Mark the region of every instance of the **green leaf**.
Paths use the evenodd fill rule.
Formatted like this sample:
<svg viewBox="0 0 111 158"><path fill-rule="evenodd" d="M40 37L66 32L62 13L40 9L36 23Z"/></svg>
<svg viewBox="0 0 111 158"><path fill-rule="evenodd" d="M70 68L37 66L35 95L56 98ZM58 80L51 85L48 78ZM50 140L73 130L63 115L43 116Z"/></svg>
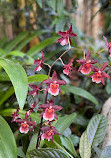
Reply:
<svg viewBox="0 0 111 158"><path fill-rule="evenodd" d="M58 36L54 36L56 37L51 37L47 39L46 39L39 44L36 45L31 48L27 53L27 55L32 56L36 54L40 51L47 46L52 44L55 43L58 38Z"/></svg>
<svg viewBox="0 0 111 158"><path fill-rule="evenodd" d="M28 35L28 32L23 32L21 33L14 39L5 46L5 51L10 52L12 50L13 50L14 47Z"/></svg>
<svg viewBox="0 0 111 158"><path fill-rule="evenodd" d="M53 158L68 158L70 157L66 155L62 150L56 149L50 149L52 148L48 149L49 148L45 149L37 149L30 152L29 151L30 158L50 158L48 157Z"/></svg>
<svg viewBox="0 0 111 158"><path fill-rule="evenodd" d="M100 156L100 158L111 158L111 146L106 146L103 150Z"/></svg>
<svg viewBox="0 0 111 158"><path fill-rule="evenodd" d="M107 124L107 120L104 115L97 114L99 115L94 116L90 121L87 128L87 132L88 138L90 142L90 145L93 146L98 146L99 144L100 143L101 143L104 138L106 131Z"/></svg>
<svg viewBox="0 0 111 158"><path fill-rule="evenodd" d="M17 155L23 158L25 158L25 155L21 148L17 148Z"/></svg>
<svg viewBox="0 0 111 158"><path fill-rule="evenodd" d="M87 136L87 134L88 133L84 132L81 137L80 139L80 143L79 150L81 158L90 158L91 156L91 148L89 140Z"/></svg>
<svg viewBox="0 0 111 158"><path fill-rule="evenodd" d="M56 0L47 0L47 3L55 12L56 8Z"/></svg>
<svg viewBox="0 0 111 158"><path fill-rule="evenodd" d="M32 64L34 63L34 59L29 56L26 54L19 51L14 51L10 52L7 56L6 54L6 57L11 55L12 56L18 56L23 57L21 58L27 57L27 61Z"/></svg>
<svg viewBox="0 0 111 158"><path fill-rule="evenodd" d="M67 137L61 136L62 145L67 149L76 157L77 157L77 154L73 145L73 143L70 137L71 136Z"/></svg>
<svg viewBox="0 0 111 158"><path fill-rule="evenodd" d="M42 0L36 0L40 7L42 8Z"/></svg>
<svg viewBox="0 0 111 158"><path fill-rule="evenodd" d="M72 93L78 95L87 99L91 101L95 104L97 105L95 106L99 106L99 104L95 98L95 97L90 94L90 93L83 89L78 87L67 85L63 86L61 86L62 91Z"/></svg>
<svg viewBox="0 0 111 158"><path fill-rule="evenodd" d="M12 113L16 111L16 109L4 109L6 110L1 110L0 113L0 115L5 116L9 116L10 117ZM33 121L37 121L38 124L41 118L38 116L41 114L35 113L31 113L30 115ZM25 116L26 111L24 110L19 110L19 114L21 118L24 118Z"/></svg>
<svg viewBox="0 0 111 158"><path fill-rule="evenodd" d="M0 101L0 106L11 96L14 92L14 88L12 86L9 90L8 88L8 92L7 90L5 94Z"/></svg>
<svg viewBox="0 0 111 158"><path fill-rule="evenodd" d="M51 148L57 148L55 144L54 145L54 141L53 143L52 140L49 141L46 139L44 140L46 145ZM54 135L53 138L59 145L62 145L61 142L60 136L58 135Z"/></svg>
<svg viewBox="0 0 111 158"><path fill-rule="evenodd" d="M46 79L48 79L48 76L47 75L43 75L39 74L41 75L37 75L29 76L28 79L28 83L35 82L41 82Z"/></svg>
<svg viewBox="0 0 111 158"><path fill-rule="evenodd" d="M57 0L57 13L60 15L62 15L64 10L64 5L63 0Z"/></svg>
<svg viewBox="0 0 111 158"><path fill-rule="evenodd" d="M3 158L17 158L17 149L15 139L13 134L9 126L5 120L0 116L0 157Z"/></svg>
<svg viewBox="0 0 111 158"><path fill-rule="evenodd" d="M27 152L31 152L29 151L36 149L37 139L37 135L39 134L35 133L35 135L34 133L31 139L30 143L28 147Z"/></svg>
<svg viewBox="0 0 111 158"><path fill-rule="evenodd" d="M16 64L13 62L9 60L0 58L0 65L4 68L10 79L14 87L15 92L19 106L22 110L25 103L26 98L28 90L28 81L26 73L22 66L18 64Z"/></svg>
<svg viewBox="0 0 111 158"><path fill-rule="evenodd" d="M23 40L16 48L16 50L21 51L23 47L27 45L35 36L39 36L44 33L47 33L49 31L45 30L38 30L36 31L35 31L31 33L30 33L28 37L25 37L27 38Z"/></svg>
<svg viewBox="0 0 111 158"><path fill-rule="evenodd" d="M4 72L0 72L0 81L10 81L10 79L6 73Z"/></svg>
<svg viewBox="0 0 111 158"><path fill-rule="evenodd" d="M65 133L64 132L70 125L74 120L76 117L76 113L72 113L72 114L64 116L60 118L59 119L56 124L55 127L59 132L61 134Z"/></svg>

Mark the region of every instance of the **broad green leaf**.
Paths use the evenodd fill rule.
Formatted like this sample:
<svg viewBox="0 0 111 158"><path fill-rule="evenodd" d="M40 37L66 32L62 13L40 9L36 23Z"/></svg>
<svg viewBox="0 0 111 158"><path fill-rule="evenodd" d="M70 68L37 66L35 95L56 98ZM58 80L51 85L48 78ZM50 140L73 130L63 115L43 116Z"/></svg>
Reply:
<svg viewBox="0 0 111 158"><path fill-rule="evenodd" d="M46 39L39 44L36 45L31 48L27 53L27 55L32 56L33 56L39 52L40 51L47 46L52 44L55 43L58 38L58 36L54 36L56 37L51 37L47 39Z"/></svg>
<svg viewBox="0 0 111 158"><path fill-rule="evenodd" d="M41 82L46 79L48 79L48 76L47 75L43 75L39 74L41 75L37 75L29 76L28 79L28 83L35 82Z"/></svg>
<svg viewBox="0 0 111 158"><path fill-rule="evenodd" d="M10 52L7 56L19 56L23 58L26 57L28 62L33 64L34 63L34 59L29 56L26 54L19 51L14 51Z"/></svg>
<svg viewBox="0 0 111 158"><path fill-rule="evenodd" d="M63 86L61 86L62 91L72 93L78 95L87 99L91 101L95 104L97 105L95 106L99 106L99 105L95 97L90 94L90 93L83 89L78 87L67 85Z"/></svg>
<svg viewBox="0 0 111 158"><path fill-rule="evenodd" d="M29 151L30 158L69 158L69 156L68 156L61 150L57 149L53 149L49 148L50 149L46 148L48 149L45 148L43 149L37 149L30 152Z"/></svg>
<svg viewBox="0 0 111 158"><path fill-rule="evenodd" d="M39 36L44 33L47 33L49 31L45 30L38 30L36 31L32 32L34 33L29 33L28 37L25 38L16 48L16 50L21 51L23 47L27 45L35 36Z"/></svg>
<svg viewBox="0 0 111 158"><path fill-rule="evenodd" d="M9 90L8 88L8 92L7 90L5 94L0 101L0 106L11 96L14 92L14 88L12 86Z"/></svg>
<svg viewBox="0 0 111 158"><path fill-rule="evenodd" d="M16 111L16 109L4 109L6 110L1 110L0 113L0 115L5 116L9 116L10 117L12 113ZM30 115L33 121L37 121L38 124L41 118L38 116L41 114L35 113L31 113ZM25 116L26 111L24 110L19 110L19 114L21 118L24 118Z"/></svg>
<svg viewBox="0 0 111 158"><path fill-rule="evenodd" d="M29 151L36 149L37 139L37 137L38 133L34 133L32 137L28 147L27 152L31 152Z"/></svg>
<svg viewBox="0 0 111 158"><path fill-rule="evenodd" d="M106 131L107 124L107 120L104 115L103 115L97 114L99 115L94 116L90 121L87 128L87 135L90 142L90 145L93 146L98 146L99 144L100 143L101 143L104 138Z"/></svg>
<svg viewBox="0 0 111 158"><path fill-rule="evenodd" d="M111 158L111 146L106 146L103 150L100 156L100 158Z"/></svg>
<svg viewBox="0 0 111 158"><path fill-rule="evenodd" d="M17 155L23 158L25 158L25 155L21 148L17 148Z"/></svg>
<svg viewBox="0 0 111 158"><path fill-rule="evenodd" d="M3 57L8 53L2 49L0 49L0 57Z"/></svg>
<svg viewBox="0 0 111 158"><path fill-rule="evenodd" d="M80 139L79 151L80 153L81 158L90 158L91 156L91 148L90 144L86 131L82 134L82 135Z"/></svg>
<svg viewBox="0 0 111 158"><path fill-rule="evenodd" d="M76 157L77 157L77 154L73 145L73 143L69 135L68 137L61 136L62 145L67 149Z"/></svg>
<svg viewBox="0 0 111 158"><path fill-rule="evenodd" d="M61 134L65 133L64 132L70 125L74 120L76 117L76 113L72 113L72 114L64 116L60 118L59 119L56 124L55 127L59 132Z"/></svg>
<svg viewBox="0 0 111 158"><path fill-rule="evenodd" d="M0 158L17 158L17 149L15 139L13 134L7 122L0 116Z"/></svg>
<svg viewBox="0 0 111 158"><path fill-rule="evenodd" d="M15 48L17 44L23 40L28 34L28 32L23 32L21 33L14 39L5 46L5 51L10 52L12 50L14 49L12 48Z"/></svg>
<svg viewBox="0 0 111 158"><path fill-rule="evenodd" d="M15 92L19 106L22 110L25 103L26 98L28 90L28 81L26 73L22 66L18 64L16 64L13 62L9 60L0 58L0 65L4 68L10 79L14 87Z"/></svg>

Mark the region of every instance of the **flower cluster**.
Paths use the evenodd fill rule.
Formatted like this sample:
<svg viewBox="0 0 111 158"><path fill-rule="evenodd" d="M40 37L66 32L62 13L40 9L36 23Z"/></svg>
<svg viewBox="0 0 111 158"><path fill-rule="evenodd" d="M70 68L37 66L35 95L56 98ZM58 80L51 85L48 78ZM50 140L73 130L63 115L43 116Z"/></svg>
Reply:
<svg viewBox="0 0 111 158"><path fill-rule="evenodd" d="M33 131L36 125L34 121L33 123L31 116L29 119L30 114L32 113L34 108L35 108L36 102L34 102L34 103L29 110L29 112L28 110L25 114L25 118L23 119L20 117L19 112L19 108L17 108L16 112L13 112L11 116L13 117L11 118L13 118L11 122L15 122L19 124L19 129L21 133L28 133L28 131Z"/></svg>
<svg viewBox="0 0 111 158"><path fill-rule="evenodd" d="M89 60L91 54L89 50L86 56L86 59L78 60L76 61L81 64L81 65L78 70L79 71L82 73L87 75L88 74L92 71L93 72L95 72L88 77L91 77L93 82L100 83L101 82L104 86L105 82L104 84L104 78L110 78L110 76L106 73L102 71L106 68L107 64L106 62L104 63L103 64L100 70L99 69L98 67L92 65L97 63L97 60Z"/></svg>
<svg viewBox="0 0 111 158"><path fill-rule="evenodd" d="M73 67L73 63L74 59L73 58L69 60L68 64L64 64L62 57L70 48L71 50L71 38L78 35L72 32L72 25L71 25L68 31L63 32L59 31L58 33L61 37L62 38L58 39L56 43L61 42L59 43L63 46L67 44L69 44L69 49L64 52L51 66L46 63L44 63L45 59L43 50L41 52L42 56L41 59L34 60L34 64L36 65L34 72L37 71L35 72L42 70L43 66L43 64L47 65L49 68L48 79L42 81L39 85L29 84L29 86L32 90L28 92L28 95L32 95L33 97L37 97L39 101L38 95L42 90L46 95L44 104L40 105L38 105L38 110L42 111L39 117L41 117L41 121L38 133L38 139L37 144L40 140L40 135L42 140L47 139L48 141L52 140L53 142L53 135L60 135L58 131L53 126L52 122L53 122L58 119L56 112L62 110L62 107L54 104L53 98L59 94L61 92L60 85L64 85L67 83L63 80L58 80L56 71L53 71L52 78L50 78L50 73L53 65L59 60L60 60L63 65L63 73L71 78L71 72L76 69ZM75 60L81 65L78 70L79 71L83 74L87 75L91 73L93 73L88 77L91 77L93 82L100 83L104 84L104 78L110 78L110 76L105 72L104 71L107 66L106 62L102 65L100 69L97 66L93 65L98 63L97 60L90 59L91 55L92 54L89 50L85 58L83 59ZM34 103L31 107L26 113L24 119L20 117L19 113L19 109L11 115L13 119L12 118L12 122L15 122L19 124L19 129L21 133L26 133L29 131L33 131L36 125L34 121L33 123L31 116L30 118L30 115L36 107L37 103L35 101ZM106 45L111 55L111 42L109 43L108 43L106 38L103 36ZM44 118L44 123L43 121ZM38 148L38 143L37 146Z"/></svg>

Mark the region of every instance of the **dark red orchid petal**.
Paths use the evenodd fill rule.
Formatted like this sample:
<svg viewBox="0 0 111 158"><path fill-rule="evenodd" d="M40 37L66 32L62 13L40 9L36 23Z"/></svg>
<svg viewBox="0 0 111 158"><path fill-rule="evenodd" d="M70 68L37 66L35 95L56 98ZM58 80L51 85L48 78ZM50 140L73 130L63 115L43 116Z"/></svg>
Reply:
<svg viewBox="0 0 111 158"><path fill-rule="evenodd" d="M30 87L33 89L37 89L39 87L35 86L37 85L29 84L29 88Z"/></svg>
<svg viewBox="0 0 111 158"><path fill-rule="evenodd" d="M24 123L26 121L23 119L18 119L14 122L19 123Z"/></svg>
<svg viewBox="0 0 111 158"><path fill-rule="evenodd" d="M64 37L62 37L56 41L56 43L61 42L66 38Z"/></svg>
<svg viewBox="0 0 111 158"><path fill-rule="evenodd" d="M71 25L68 31L68 33L72 32L72 25Z"/></svg>
<svg viewBox="0 0 111 158"><path fill-rule="evenodd" d="M107 73L103 72L102 71L102 76L106 78L110 78L110 77Z"/></svg>
<svg viewBox="0 0 111 158"><path fill-rule="evenodd" d="M63 107L62 106L54 105L53 108L55 111L59 111L63 109Z"/></svg>
<svg viewBox="0 0 111 158"><path fill-rule="evenodd" d="M38 108L42 108L45 109L49 107L49 104L43 104L38 106L40 107Z"/></svg>
<svg viewBox="0 0 111 158"><path fill-rule="evenodd" d="M75 60L79 63L82 64L86 63L86 59L81 59L79 60Z"/></svg>
<svg viewBox="0 0 111 158"><path fill-rule="evenodd" d="M66 81L61 80L57 80L56 84L62 85L66 84Z"/></svg>
<svg viewBox="0 0 111 158"><path fill-rule="evenodd" d="M43 83L48 84L50 84L54 82L50 79L47 79L43 81Z"/></svg>
<svg viewBox="0 0 111 158"><path fill-rule="evenodd" d="M57 74L55 70L52 75L52 80L55 81L57 80Z"/></svg>
<svg viewBox="0 0 111 158"><path fill-rule="evenodd" d="M111 53L111 48L110 46L109 51ZM111 54L109 55L111 56Z"/></svg>
<svg viewBox="0 0 111 158"><path fill-rule="evenodd" d="M36 59L38 60L34 60L34 64L38 64L37 65L40 63L41 59Z"/></svg>
<svg viewBox="0 0 111 158"><path fill-rule="evenodd" d="M55 112L54 115L55 119L59 120L58 119L57 114Z"/></svg>
<svg viewBox="0 0 111 158"><path fill-rule="evenodd" d="M44 126L43 128L42 126L42 131L45 131L50 130L50 127L46 126Z"/></svg>
<svg viewBox="0 0 111 158"><path fill-rule="evenodd" d="M94 72L98 72L99 70L99 68L94 66L92 66L92 71Z"/></svg>
<svg viewBox="0 0 111 158"><path fill-rule="evenodd" d="M106 68L107 64L107 62L103 63L103 64L100 70L101 71L102 71Z"/></svg>
<svg viewBox="0 0 111 158"><path fill-rule="evenodd" d="M72 58L68 63L68 65L71 65L73 63L74 59Z"/></svg>
<svg viewBox="0 0 111 158"><path fill-rule="evenodd" d="M108 47L109 44L106 37L104 35L103 38L104 38L106 47Z"/></svg>
<svg viewBox="0 0 111 158"><path fill-rule="evenodd" d="M66 37L66 32L59 31L58 34L59 35L63 37Z"/></svg>
<svg viewBox="0 0 111 158"><path fill-rule="evenodd" d="M74 33L70 33L69 36L69 37L73 37L78 35Z"/></svg>
<svg viewBox="0 0 111 158"><path fill-rule="evenodd" d="M28 92L28 95L34 95L32 94L37 95L38 94L37 90L36 93L34 89L33 91Z"/></svg>
<svg viewBox="0 0 111 158"><path fill-rule="evenodd" d="M104 78L102 76L101 81L101 82L104 86L105 85Z"/></svg>
<svg viewBox="0 0 111 158"><path fill-rule="evenodd" d="M90 57L91 54L89 50L86 56L86 61L88 61Z"/></svg>
<svg viewBox="0 0 111 158"><path fill-rule="evenodd" d="M97 63L97 60L91 60L91 62L89 63L93 64Z"/></svg>
<svg viewBox="0 0 111 158"><path fill-rule="evenodd" d="M92 78L93 74L92 74L87 77Z"/></svg>
<svg viewBox="0 0 111 158"><path fill-rule="evenodd" d="M81 65L78 70L79 71L81 71L83 67L83 65Z"/></svg>

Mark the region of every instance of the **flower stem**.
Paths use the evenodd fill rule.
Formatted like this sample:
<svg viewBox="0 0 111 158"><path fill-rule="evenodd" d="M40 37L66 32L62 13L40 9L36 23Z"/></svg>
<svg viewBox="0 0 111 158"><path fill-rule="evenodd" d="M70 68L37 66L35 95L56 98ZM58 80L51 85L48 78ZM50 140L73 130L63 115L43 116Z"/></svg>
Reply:
<svg viewBox="0 0 111 158"><path fill-rule="evenodd" d="M41 118L40 125L38 133L38 136L36 148L38 148L40 143L41 137L40 138L41 131L43 120L43 115ZM45 98L45 105L47 103L48 93L47 91Z"/></svg>
<svg viewBox="0 0 111 158"><path fill-rule="evenodd" d="M60 58L64 55L71 49L73 48L70 48L66 50L60 57L55 60L55 61L51 66L49 70L48 77L49 79L51 71L51 70L55 63L59 60L60 60Z"/></svg>

